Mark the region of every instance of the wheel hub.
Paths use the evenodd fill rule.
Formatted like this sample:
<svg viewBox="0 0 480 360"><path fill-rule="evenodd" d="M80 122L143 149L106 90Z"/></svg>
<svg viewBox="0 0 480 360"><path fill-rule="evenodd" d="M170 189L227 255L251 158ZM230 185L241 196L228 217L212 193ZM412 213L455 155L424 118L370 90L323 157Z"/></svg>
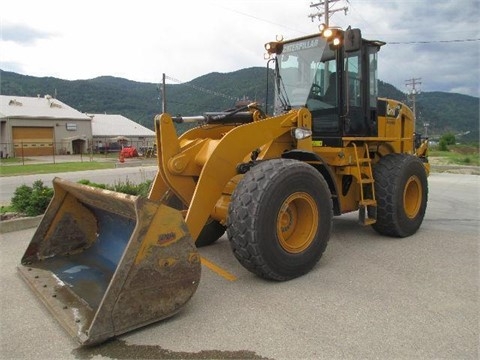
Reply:
<svg viewBox="0 0 480 360"><path fill-rule="evenodd" d="M289 253L299 253L305 250L313 241L318 228L319 220L319 213L315 202L309 194L303 192L299 192L291 195L285 200L281 207L277 217L277 237L282 248Z"/></svg>
<svg viewBox="0 0 480 360"><path fill-rule="evenodd" d="M421 206L422 201L422 197L421 184L419 179L415 176L411 176L407 181L404 189L403 198L404 207L405 213L408 217L413 219L418 213Z"/></svg>

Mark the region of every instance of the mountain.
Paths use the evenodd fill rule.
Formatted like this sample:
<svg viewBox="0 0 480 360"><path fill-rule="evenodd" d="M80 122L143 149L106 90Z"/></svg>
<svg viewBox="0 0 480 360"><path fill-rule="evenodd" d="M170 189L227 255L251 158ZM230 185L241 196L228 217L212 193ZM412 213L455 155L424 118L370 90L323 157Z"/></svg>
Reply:
<svg viewBox="0 0 480 360"><path fill-rule="evenodd" d="M461 136L463 141L469 141L478 142L479 138L479 98L456 93L436 92L422 92L416 96L417 129L423 128L425 124L428 124L428 133L434 135L440 135L449 132L456 134L468 134ZM412 106L411 102L408 101L406 94L400 91L393 86L385 82L379 81L379 90L380 96L397 100Z"/></svg>
<svg viewBox="0 0 480 360"><path fill-rule="evenodd" d="M121 114L153 130L153 117L162 111L160 84L138 82L109 76L98 77L93 79L69 81L51 77L33 77L0 70L0 91L1 95L33 96L49 94L82 112ZM196 115L211 111L220 111L233 107L238 99L245 98L256 101L264 107L267 96L267 69L258 67L252 67L228 73L213 72L199 77L187 83L167 84L165 92L167 112L176 115ZM440 135L446 132L452 132L456 134L469 132L469 140L478 141L479 127L479 98L465 95L441 92L425 92L416 95L417 129L423 129L424 124L428 124L428 135ZM379 81L379 96L395 99L408 104L405 94L390 84ZM268 104L273 104L273 84L270 77L269 85Z"/></svg>
<svg viewBox="0 0 480 360"><path fill-rule="evenodd" d="M109 77L99 77L94 79L69 81L50 77L37 77L21 75L11 72L0 71L0 94L5 95L24 96L51 95L79 111L87 113L101 113L120 114L152 129L154 114L159 112L158 92L155 84L141 83L119 78Z"/></svg>

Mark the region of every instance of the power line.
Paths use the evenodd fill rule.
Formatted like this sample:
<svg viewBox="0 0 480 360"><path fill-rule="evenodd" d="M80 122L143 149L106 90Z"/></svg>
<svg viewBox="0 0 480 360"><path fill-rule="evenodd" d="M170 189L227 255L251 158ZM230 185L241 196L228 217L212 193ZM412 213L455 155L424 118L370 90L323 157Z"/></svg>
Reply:
<svg viewBox="0 0 480 360"><path fill-rule="evenodd" d="M190 83L182 82L182 81L172 77L165 75L166 79L170 80L182 85L187 86L196 90L199 91L212 95L225 98L226 99L233 100L235 101L239 99L222 93L221 93L211 90L198 86L194 85Z"/></svg>
<svg viewBox="0 0 480 360"><path fill-rule="evenodd" d="M216 6L223 9L243 16L251 18L255 20L273 25L287 29L295 32L304 34L306 32L290 27L283 23L279 23L263 18L234 9L230 8L220 5L217 4Z"/></svg>
<svg viewBox="0 0 480 360"><path fill-rule="evenodd" d="M443 43L454 43L467 42L480 41L480 38L468 38L470 39L465 39L445 40L439 40L419 41L415 41L395 42L386 42L389 44L393 45L414 44L422 44Z"/></svg>

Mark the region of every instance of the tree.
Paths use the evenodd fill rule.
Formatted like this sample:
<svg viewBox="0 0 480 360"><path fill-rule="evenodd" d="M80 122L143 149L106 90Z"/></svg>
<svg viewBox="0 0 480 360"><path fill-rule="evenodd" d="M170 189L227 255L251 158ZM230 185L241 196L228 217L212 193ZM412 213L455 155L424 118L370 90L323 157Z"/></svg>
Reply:
<svg viewBox="0 0 480 360"><path fill-rule="evenodd" d="M456 141L455 136L453 133L449 132L450 133L443 134L440 139L439 142L439 150L442 151L448 151L448 145L455 145Z"/></svg>

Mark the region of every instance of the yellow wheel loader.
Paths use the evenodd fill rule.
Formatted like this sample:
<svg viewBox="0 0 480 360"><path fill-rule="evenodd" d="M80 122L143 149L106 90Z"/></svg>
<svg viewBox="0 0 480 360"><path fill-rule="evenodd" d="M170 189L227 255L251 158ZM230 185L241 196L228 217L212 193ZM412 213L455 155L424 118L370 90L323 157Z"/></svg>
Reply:
<svg viewBox="0 0 480 360"><path fill-rule="evenodd" d="M397 101L377 97L377 53L384 43L362 39L360 30L329 28L313 35L291 40L269 42L265 47L274 66L275 98L272 115L268 115L255 103L232 110L193 117L173 117L165 113L154 118L158 149L158 171L148 198L133 197L73 183L60 179L54 179L55 194L21 261L20 273L35 292L67 330L82 344L95 344L114 336L173 315L192 297L200 280L201 265L197 247L213 243L226 232L235 257L246 269L265 279L284 281L303 275L313 268L324 252L331 233L333 216L358 211L360 224L372 226L378 233L395 237L404 237L414 234L421 225L426 210L429 166L427 141L415 132L414 115L408 107ZM177 137L175 122L196 122L197 126Z"/></svg>

